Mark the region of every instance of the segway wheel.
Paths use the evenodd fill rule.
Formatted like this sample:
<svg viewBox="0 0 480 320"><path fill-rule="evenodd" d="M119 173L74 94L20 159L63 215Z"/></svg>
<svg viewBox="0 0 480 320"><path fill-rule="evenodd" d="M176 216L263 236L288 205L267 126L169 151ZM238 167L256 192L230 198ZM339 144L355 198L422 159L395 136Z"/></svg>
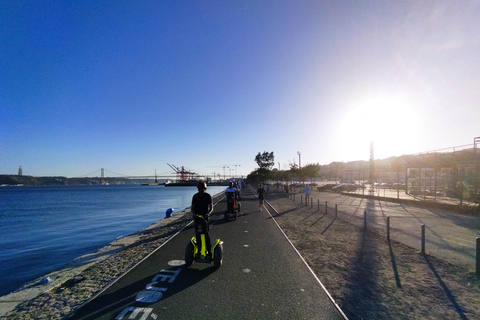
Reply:
<svg viewBox="0 0 480 320"><path fill-rule="evenodd" d="M215 247L214 252L214 267L216 268L220 268L222 264L223 260L223 245L220 243L219 245Z"/></svg>
<svg viewBox="0 0 480 320"><path fill-rule="evenodd" d="M190 241L187 245L185 252L185 266L188 267L193 263L194 257L194 246Z"/></svg>

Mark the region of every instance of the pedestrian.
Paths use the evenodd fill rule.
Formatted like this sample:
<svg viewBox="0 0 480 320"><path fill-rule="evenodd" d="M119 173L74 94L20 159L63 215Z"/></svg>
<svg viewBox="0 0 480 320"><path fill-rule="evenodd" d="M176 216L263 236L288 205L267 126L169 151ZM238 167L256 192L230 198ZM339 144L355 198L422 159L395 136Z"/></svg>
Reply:
<svg viewBox="0 0 480 320"><path fill-rule="evenodd" d="M205 240L206 252L207 256L212 257L211 248L211 242L209 234L209 217L213 210L213 203L212 198L210 194L206 192L207 186L206 182L199 182L197 185L198 192L193 195L191 209L194 221L195 233L197 244L199 247L199 252L201 252L202 247L201 235L204 234L205 236Z"/></svg>
<svg viewBox="0 0 480 320"><path fill-rule="evenodd" d="M237 190L238 200L241 201L241 193L242 185L240 179L237 183L236 188L237 186Z"/></svg>
<svg viewBox="0 0 480 320"><path fill-rule="evenodd" d="M260 184L258 190L257 190L259 202L259 210L262 211L263 203L264 203L265 195L267 194L267 190Z"/></svg>
<svg viewBox="0 0 480 320"><path fill-rule="evenodd" d="M310 197L311 189L309 185L307 185L309 184L305 185L304 189L305 195L305 205L308 205Z"/></svg>

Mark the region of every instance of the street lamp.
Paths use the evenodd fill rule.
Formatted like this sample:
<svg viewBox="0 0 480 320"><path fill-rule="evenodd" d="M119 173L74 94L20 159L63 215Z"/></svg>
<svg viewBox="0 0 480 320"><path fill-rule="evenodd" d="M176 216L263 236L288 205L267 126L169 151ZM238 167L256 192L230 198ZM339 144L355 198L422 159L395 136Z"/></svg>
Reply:
<svg viewBox="0 0 480 320"><path fill-rule="evenodd" d="M235 177L237 177L237 166L242 166L240 165L235 165Z"/></svg>
<svg viewBox="0 0 480 320"><path fill-rule="evenodd" d="M301 152L299 151L297 151L297 153L299 157L299 169L301 169Z"/></svg>
<svg viewBox="0 0 480 320"><path fill-rule="evenodd" d="M225 176L225 168L230 168L227 166L223 166L224 180L226 179Z"/></svg>

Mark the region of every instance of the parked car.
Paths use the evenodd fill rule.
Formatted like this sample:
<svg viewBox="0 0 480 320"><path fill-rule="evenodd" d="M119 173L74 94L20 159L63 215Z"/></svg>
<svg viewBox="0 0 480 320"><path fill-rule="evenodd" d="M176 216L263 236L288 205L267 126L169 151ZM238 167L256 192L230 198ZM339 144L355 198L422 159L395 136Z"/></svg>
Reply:
<svg viewBox="0 0 480 320"><path fill-rule="evenodd" d="M340 184L334 187L332 187L332 191L337 192L354 192L358 188L357 185L348 183L349 184L345 183L344 184Z"/></svg>
<svg viewBox="0 0 480 320"><path fill-rule="evenodd" d="M317 187L317 191L323 192L330 191L333 189L331 188L337 185L335 184L327 184Z"/></svg>

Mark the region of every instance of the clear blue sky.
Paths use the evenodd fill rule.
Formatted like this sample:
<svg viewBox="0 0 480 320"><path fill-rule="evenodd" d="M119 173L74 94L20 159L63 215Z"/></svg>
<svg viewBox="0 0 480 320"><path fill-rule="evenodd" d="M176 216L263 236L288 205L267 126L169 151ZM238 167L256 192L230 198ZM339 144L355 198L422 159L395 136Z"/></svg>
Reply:
<svg viewBox="0 0 480 320"><path fill-rule="evenodd" d="M370 140L374 142L376 159L473 143L473 138L480 135L480 5L478 1L102 1L22 1L0 0L0 174L15 174L21 165L26 175L46 175L79 176L101 169L129 175L143 175L172 172L167 163L205 174L223 173L222 165L237 166L237 174L246 175L256 167L254 157L258 152L274 151L276 167L283 169L298 159L297 151L301 151L301 162L327 164L333 161L368 160Z"/></svg>

